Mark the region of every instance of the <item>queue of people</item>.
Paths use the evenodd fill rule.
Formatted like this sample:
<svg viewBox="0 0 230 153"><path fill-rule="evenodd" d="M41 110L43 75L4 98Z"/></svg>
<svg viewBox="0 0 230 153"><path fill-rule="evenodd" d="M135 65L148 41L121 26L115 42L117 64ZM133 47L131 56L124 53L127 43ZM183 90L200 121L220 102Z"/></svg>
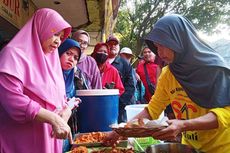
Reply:
<svg viewBox="0 0 230 153"><path fill-rule="evenodd" d="M123 58L118 55L120 50L120 46L119 41L115 36L109 36L109 37L106 41L110 49L109 55L108 58L108 62L115 67L118 71L120 75L121 80L125 89L124 93L119 97L119 108L118 123L125 122L127 121L127 117L125 108L127 105L134 104L134 94L135 90L132 72L132 67L130 63L129 63Z"/></svg>
<svg viewBox="0 0 230 153"><path fill-rule="evenodd" d="M0 151L6 153L20 152L25 153L29 152L40 153L58 153L68 151L69 147L65 147L66 143L71 144L74 136L77 132L77 108L69 108L69 100L76 96L76 90L99 89L119 89L119 106L118 123L127 122L125 106L132 104L147 103L147 107L133 119L141 118L156 119L167 106L171 106L174 117L167 121L168 127L152 133L152 137L160 140L171 141L175 140L179 134L183 134L181 143L189 145L204 152L213 153L228 152L230 144L229 120L230 116L229 110L230 98L228 92L229 74L229 69L223 59L210 47L198 37L195 29L189 20L179 15L172 15L164 16L156 22L153 28L145 38L146 47L142 50L143 57L139 62L137 68L132 67L131 60L134 56L131 49L127 47L120 49L120 41L113 35L109 36L106 41L97 43L91 56L85 54L90 41L90 34L83 30L77 30L70 39L71 27L56 11L46 8L38 10L13 39L4 46L0 54L0 122L5 124L0 124ZM119 135L111 131L104 143L112 146L118 139Z"/></svg>

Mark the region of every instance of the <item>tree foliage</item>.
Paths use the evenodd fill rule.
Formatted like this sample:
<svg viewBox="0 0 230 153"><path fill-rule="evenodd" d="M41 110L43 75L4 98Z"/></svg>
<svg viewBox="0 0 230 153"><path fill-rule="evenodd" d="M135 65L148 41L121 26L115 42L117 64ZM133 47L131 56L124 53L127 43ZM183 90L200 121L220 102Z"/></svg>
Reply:
<svg viewBox="0 0 230 153"><path fill-rule="evenodd" d="M143 45L143 37L149 32L156 21L160 18L166 14L176 13L184 16L191 20L197 29L205 32L211 34L209 33L217 32L215 28L217 25L222 23L230 25L230 1L226 0L121 0L121 5L120 10L118 16L117 23L115 28L115 32L120 34L122 36L121 41L121 46L126 46L131 48L137 56L140 52L141 48Z"/></svg>

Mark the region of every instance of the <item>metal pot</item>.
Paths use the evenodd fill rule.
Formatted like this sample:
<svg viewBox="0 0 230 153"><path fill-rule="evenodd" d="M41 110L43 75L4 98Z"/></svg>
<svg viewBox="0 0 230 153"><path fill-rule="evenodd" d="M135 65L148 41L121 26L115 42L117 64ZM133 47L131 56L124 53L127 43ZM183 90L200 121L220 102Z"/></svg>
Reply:
<svg viewBox="0 0 230 153"><path fill-rule="evenodd" d="M185 145L178 143L163 143L161 144L152 145L148 147L147 146L146 153L203 153L187 145Z"/></svg>

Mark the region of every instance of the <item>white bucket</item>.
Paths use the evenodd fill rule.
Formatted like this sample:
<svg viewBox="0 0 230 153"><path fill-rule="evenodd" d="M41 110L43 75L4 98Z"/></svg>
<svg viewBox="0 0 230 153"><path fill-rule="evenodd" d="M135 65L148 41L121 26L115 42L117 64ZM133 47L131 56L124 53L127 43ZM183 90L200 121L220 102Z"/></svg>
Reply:
<svg viewBox="0 0 230 153"><path fill-rule="evenodd" d="M146 107L147 107L148 104L136 104L132 105L127 105L125 108L127 116L127 121L129 121L138 114ZM164 111L163 111L158 119L162 119L164 116Z"/></svg>

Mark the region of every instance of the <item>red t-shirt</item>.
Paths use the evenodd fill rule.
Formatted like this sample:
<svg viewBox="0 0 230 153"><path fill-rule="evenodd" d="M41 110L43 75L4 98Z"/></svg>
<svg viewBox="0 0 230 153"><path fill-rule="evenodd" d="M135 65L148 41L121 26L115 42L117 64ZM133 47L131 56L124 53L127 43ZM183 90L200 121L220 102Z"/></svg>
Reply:
<svg viewBox="0 0 230 153"><path fill-rule="evenodd" d="M102 87L104 88L107 82L108 83L114 82L115 84L115 89L119 89L119 95L123 94L125 90L125 89L121 80L118 70L113 66L107 62L103 73L102 76Z"/></svg>
<svg viewBox="0 0 230 153"><path fill-rule="evenodd" d="M150 93L146 78L146 75L144 70L144 66L145 62L142 62L138 64L136 71L140 77L140 78L142 81L145 87L145 99L149 102L152 96L152 94ZM157 64L155 64L152 62L148 62L147 64L146 62L146 67L151 83L154 83L152 84L156 85L157 79Z"/></svg>

